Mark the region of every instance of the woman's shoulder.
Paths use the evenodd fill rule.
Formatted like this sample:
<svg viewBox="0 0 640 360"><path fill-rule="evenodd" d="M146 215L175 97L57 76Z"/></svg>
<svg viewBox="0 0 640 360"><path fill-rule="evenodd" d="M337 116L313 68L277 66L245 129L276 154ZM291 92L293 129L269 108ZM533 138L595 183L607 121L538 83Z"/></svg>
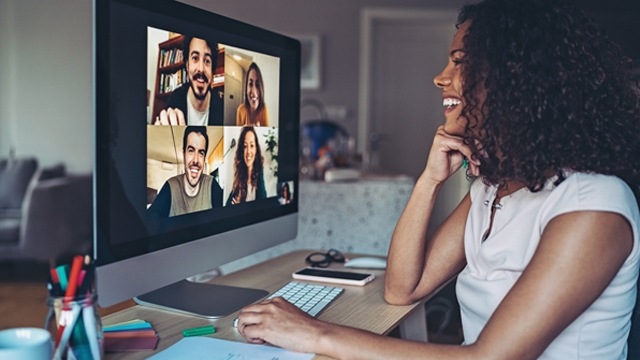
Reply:
<svg viewBox="0 0 640 360"><path fill-rule="evenodd" d="M615 176L592 173L575 172L567 174L565 179L551 190L549 196L546 201L546 208L559 213L571 211L607 211L619 213L626 217L638 219L638 204L634 195L630 187L621 179Z"/></svg>
<svg viewBox="0 0 640 360"><path fill-rule="evenodd" d="M243 103L237 107L236 113L239 114L243 114L247 112L246 105Z"/></svg>
<svg viewBox="0 0 640 360"><path fill-rule="evenodd" d="M581 202L590 201L590 199L598 200L627 199L634 200L635 198L631 189L623 180L615 176L593 173L578 172L568 173L564 180L553 190L553 193L564 194L576 197L576 200Z"/></svg>

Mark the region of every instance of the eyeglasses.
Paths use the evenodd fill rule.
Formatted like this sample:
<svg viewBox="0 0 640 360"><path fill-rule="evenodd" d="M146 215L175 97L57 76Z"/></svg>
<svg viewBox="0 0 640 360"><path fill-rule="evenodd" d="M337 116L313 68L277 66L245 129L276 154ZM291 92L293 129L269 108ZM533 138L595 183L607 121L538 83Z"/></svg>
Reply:
<svg viewBox="0 0 640 360"><path fill-rule="evenodd" d="M333 262L344 263L346 260L343 254L339 251L335 249L331 249L324 253L320 252L316 252L312 253L306 257L305 262L313 267L319 267L324 268L328 266Z"/></svg>

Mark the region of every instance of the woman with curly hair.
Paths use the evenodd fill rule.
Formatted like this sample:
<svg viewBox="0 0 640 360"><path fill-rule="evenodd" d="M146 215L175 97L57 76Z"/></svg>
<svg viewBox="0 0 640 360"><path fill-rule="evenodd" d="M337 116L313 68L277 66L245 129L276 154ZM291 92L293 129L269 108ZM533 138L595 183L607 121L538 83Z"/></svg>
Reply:
<svg viewBox="0 0 640 360"><path fill-rule="evenodd" d="M631 315L635 305L640 257L640 215L638 209L640 170L639 138L640 95L629 74L630 63L593 22L571 4L554 0L487 0L461 9L446 68L433 81L442 91L445 121L438 129L424 169L397 224L390 247L385 282L385 301L398 305L414 303L427 296L455 277L465 343L461 346L409 342L323 322L303 315L281 298L246 307L240 314L238 329L249 341L270 343L300 351L324 354L337 358L516 359L626 359ZM473 182L467 195L449 217L433 232L427 231L434 203L442 184L465 164Z"/></svg>
<svg viewBox="0 0 640 360"><path fill-rule="evenodd" d="M243 127L239 137L238 146L234 159L234 178L231 192L225 205L237 204L258 199L266 198L266 192L263 174L263 160L257 135L253 127Z"/></svg>

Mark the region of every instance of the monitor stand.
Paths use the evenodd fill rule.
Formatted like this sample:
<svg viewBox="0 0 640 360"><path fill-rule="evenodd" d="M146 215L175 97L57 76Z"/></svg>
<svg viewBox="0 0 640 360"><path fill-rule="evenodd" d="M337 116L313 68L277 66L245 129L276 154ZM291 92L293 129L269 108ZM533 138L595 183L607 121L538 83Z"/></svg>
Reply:
<svg viewBox="0 0 640 360"><path fill-rule="evenodd" d="M243 288L221 285L216 285L204 283L196 283L185 280L177 282L134 298L135 302L141 305L207 318L222 318L239 310L243 307L259 300L268 295L267 291L259 289Z"/></svg>

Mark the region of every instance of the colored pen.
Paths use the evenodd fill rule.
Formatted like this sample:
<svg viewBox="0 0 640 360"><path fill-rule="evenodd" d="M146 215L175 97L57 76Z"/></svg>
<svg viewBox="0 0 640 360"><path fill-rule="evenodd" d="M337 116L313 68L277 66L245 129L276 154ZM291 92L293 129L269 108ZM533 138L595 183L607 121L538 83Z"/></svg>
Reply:
<svg viewBox="0 0 640 360"><path fill-rule="evenodd" d="M62 295L62 290L60 286L60 282L59 280L58 273L55 268L51 268L50 271L50 278L52 287L51 290L51 296L57 297Z"/></svg>
<svg viewBox="0 0 640 360"><path fill-rule="evenodd" d="M64 296L68 299L75 297L78 285L79 275L82 268L83 256L78 255L74 257L71 269L69 276L67 288Z"/></svg>
<svg viewBox="0 0 640 360"><path fill-rule="evenodd" d="M78 275L78 282L77 280L78 285L78 289L76 293L76 297L79 299L83 296L88 296L85 289L86 289L85 280L85 278L88 282L88 279L86 279L87 270L81 269Z"/></svg>
<svg viewBox="0 0 640 360"><path fill-rule="evenodd" d="M61 265L56 268L61 289L64 293L66 290L68 283L68 278L67 273L69 266L67 265Z"/></svg>
<svg viewBox="0 0 640 360"><path fill-rule="evenodd" d="M83 258L80 255L73 258L72 268L67 279L66 269L67 265L62 266L63 271L58 271L58 275L62 284L64 278L66 283L65 291L65 297L63 300L63 309L62 313L69 310L69 305L67 302L73 298L77 289L77 284L79 272L80 271ZM65 335L73 330L68 328L69 324L60 323L58 327L58 337L56 340L56 346L57 350L62 347L66 346L69 336ZM72 321L71 324L75 323L78 312L76 312ZM57 270L60 270L60 265Z"/></svg>
<svg viewBox="0 0 640 360"><path fill-rule="evenodd" d="M210 325L206 326L188 329L183 330L182 333L184 337L195 336L199 336L212 334L216 332L216 331L213 325Z"/></svg>
<svg viewBox="0 0 640 360"><path fill-rule="evenodd" d="M90 348L89 342L90 342L89 334L85 326L84 315L84 311L85 307L80 306L81 310L74 326L69 341L70 350L74 353L75 357L80 360L83 359L100 359L94 357Z"/></svg>
<svg viewBox="0 0 640 360"><path fill-rule="evenodd" d="M90 259L88 261L86 256L85 259L84 266L82 271L85 271L85 274L79 286L79 295L83 295L89 293L91 291L94 274L94 266Z"/></svg>
<svg viewBox="0 0 640 360"><path fill-rule="evenodd" d="M61 317L66 312L70 310L68 302L75 296L77 288L79 275L82 265L83 257L79 255L74 257L70 272L68 278L66 272L67 265L60 266L57 268L58 272L58 276L62 285L64 277L66 284L65 295ZM72 331L69 327L68 321L66 324L61 322L58 326L58 334L55 345L56 349L56 355L59 354L58 350L63 351L60 349L65 347ZM78 307L78 310L74 309L72 313L74 314L71 323L72 326L75 322L80 310Z"/></svg>
<svg viewBox="0 0 640 360"><path fill-rule="evenodd" d="M62 359L62 354L66 347L74 327L75 323L78 319L81 309L82 308L78 305L73 306L71 310L63 311L61 314L61 324L58 329L59 341L55 347L54 359Z"/></svg>

